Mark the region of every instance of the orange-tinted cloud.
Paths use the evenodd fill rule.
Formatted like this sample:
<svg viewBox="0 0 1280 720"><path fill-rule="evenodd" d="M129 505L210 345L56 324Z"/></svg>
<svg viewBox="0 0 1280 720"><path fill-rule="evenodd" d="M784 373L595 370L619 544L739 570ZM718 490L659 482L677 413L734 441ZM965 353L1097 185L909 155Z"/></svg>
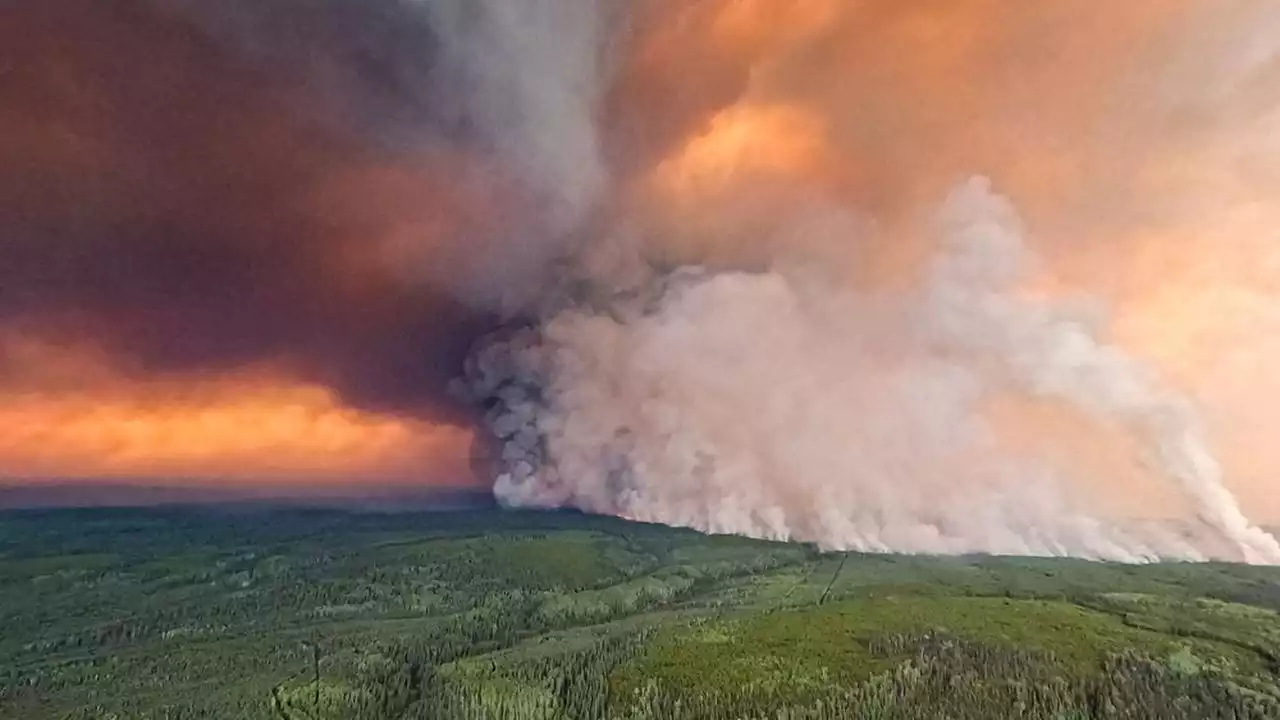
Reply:
<svg viewBox="0 0 1280 720"><path fill-rule="evenodd" d="M382 132L332 97L348 91L312 80L308 51L331 60L345 51L326 32L337 19L320 12L298 16L301 48L278 57L239 50L160 1L132 0L110 5L74 1L13 7L0 22L0 178L0 326L72 344L93 344L152 373L216 374L265 360L285 365L301 382L331 387L341 402L368 409L450 419L462 417L442 392L475 334L489 322L484 311L466 306L453 284L466 276L491 203L480 184L459 181L469 172L465 148L447 151L428 125L420 151L393 152ZM404 252L406 239L422 251Z"/></svg>
<svg viewBox="0 0 1280 720"><path fill-rule="evenodd" d="M132 377L107 364L103 355L12 339L3 345L7 357L5 381L0 387L0 476L32 479L98 476L151 479L166 483L213 479L232 484L296 484L412 482L416 484L457 486L472 483L468 463L470 435L466 428L403 416L382 415L345 406L331 389L295 381L268 368L251 368L218 376Z"/></svg>
<svg viewBox="0 0 1280 720"><path fill-rule="evenodd" d="M462 301L493 200L481 164L414 105L419 99L386 72L430 59L427 37L368 12L284 4L265 10L230 6L207 17L169 0L130 0L108 4L75 1L16 5L0 14L0 187L0 473L12 477L97 475L258 479L393 478L457 484L473 481L467 469L468 413L444 392L474 337L491 323L485 310ZM405 151L383 109L426 117L415 148ZM238 18L267 35L232 33Z"/></svg>
<svg viewBox="0 0 1280 720"><path fill-rule="evenodd" d="M638 25L645 29L609 98L615 161L640 181L640 194L657 193L661 229L651 251L657 257L752 268L811 248L812 242L792 232L775 233L776 216L813 211L797 201L818 199L871 220L846 232L844 250L828 256L859 282L912 281L932 252L932 209L951 186L971 173L987 174L1025 217L1030 243L1044 260L1036 289L1084 294L1114 314L1116 341L1145 360L1199 405L1226 466L1228 484L1263 517L1280 517L1280 457L1269 437L1280 392L1268 369L1280 356L1280 266L1275 243L1277 179L1277 13L1263 1L1241 0L1214 4L1145 0L1089 11L1068 0L1016 4L997 0L729 1L692 4L654 0ZM1082 456L1126 457L1110 440L1081 436L1063 444ZM1051 415L1027 420L1020 443L1073 432ZM1094 474L1130 482L1137 499L1151 488L1115 462Z"/></svg>
<svg viewBox="0 0 1280 720"><path fill-rule="evenodd" d="M427 484L456 485L472 483L467 467L468 433L457 427L369 414L341 406L329 391L319 387L283 384L244 387L235 382L183 388L176 397L155 399L136 388L116 398L108 394L49 398L18 394L0 394L0 464L6 476L49 478L96 476L151 477L164 481L175 478L215 478L236 482L347 482L399 480Z"/></svg>

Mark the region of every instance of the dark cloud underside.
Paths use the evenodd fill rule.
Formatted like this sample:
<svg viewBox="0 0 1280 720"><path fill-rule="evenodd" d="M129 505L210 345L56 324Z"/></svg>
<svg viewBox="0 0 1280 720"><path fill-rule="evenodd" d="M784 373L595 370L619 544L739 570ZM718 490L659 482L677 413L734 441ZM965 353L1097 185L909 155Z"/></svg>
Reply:
<svg viewBox="0 0 1280 720"><path fill-rule="evenodd" d="M389 118L430 115L443 100L414 92L402 69L431 62L431 39L420 26L390 14L394 3L274 3L270 10L239 8L255 16L187 12L174 4L140 0L64 0L11 4L0 17L0 332L22 331L71 342L96 344L145 372L215 372L262 361L287 365L305 379L329 384L355 405L438 417L447 412L442 389L485 319L399 267L386 250L388 238L398 233L429 245L431 228L458 226L459 201L450 188L451 168L420 159L430 153L405 153ZM422 134L416 140L428 150L434 138ZM427 266L421 276L443 273Z"/></svg>

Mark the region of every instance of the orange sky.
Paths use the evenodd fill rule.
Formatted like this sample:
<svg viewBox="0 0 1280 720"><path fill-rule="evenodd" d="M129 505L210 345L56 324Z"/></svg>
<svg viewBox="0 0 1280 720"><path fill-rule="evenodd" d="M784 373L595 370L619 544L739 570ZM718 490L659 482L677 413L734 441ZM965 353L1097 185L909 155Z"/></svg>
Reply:
<svg viewBox="0 0 1280 720"><path fill-rule="evenodd" d="M469 430L453 425L362 411L345 406L325 387L296 382L270 370L255 369L213 377L137 378L118 371L99 354L19 341L4 342L7 382L0 386L0 477L31 479L102 478L144 478L159 484L217 481L228 484L264 485L393 484L458 486L476 483L468 468Z"/></svg>
<svg viewBox="0 0 1280 720"><path fill-rule="evenodd" d="M6 475L28 478L105 477L152 478L159 482L194 477L237 482L278 484L389 481L447 485L470 484L465 454L469 439L467 431L454 427L385 417L344 408L323 388L273 383L258 387L232 382L212 382L182 388L174 398L158 400L139 387L48 398L21 392L0 392L0 458Z"/></svg>

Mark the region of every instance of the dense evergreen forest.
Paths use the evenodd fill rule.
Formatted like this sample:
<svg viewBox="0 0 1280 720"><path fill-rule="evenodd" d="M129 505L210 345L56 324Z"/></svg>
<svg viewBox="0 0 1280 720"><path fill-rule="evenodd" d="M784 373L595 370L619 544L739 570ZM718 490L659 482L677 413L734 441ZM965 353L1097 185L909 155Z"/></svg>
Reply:
<svg viewBox="0 0 1280 720"><path fill-rule="evenodd" d="M941 558L847 554L571 514L491 511L381 515L263 508L13 511L0 515L0 718L349 720L451 718L973 719L1280 719L1280 570L1216 564L1118 565L1069 560L974 557Z"/></svg>

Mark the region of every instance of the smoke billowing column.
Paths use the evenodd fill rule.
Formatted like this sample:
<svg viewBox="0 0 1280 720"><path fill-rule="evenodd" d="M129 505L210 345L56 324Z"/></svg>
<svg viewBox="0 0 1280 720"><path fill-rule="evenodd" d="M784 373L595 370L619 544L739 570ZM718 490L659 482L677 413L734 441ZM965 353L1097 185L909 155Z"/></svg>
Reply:
<svg viewBox="0 0 1280 720"><path fill-rule="evenodd" d="M1188 541L1089 516L1051 468L1004 450L982 411L991 396L1006 393L1058 397L1121 428L1132 427L1163 461L1162 471L1192 495L1203 517L1251 562L1280 561L1273 538L1245 522L1175 399L1155 391L1142 368L1054 305L1018 297L1017 288L1026 256L1010 206L974 180L949 197L942 210L942 252L927 285L910 296L869 294L798 275L682 270L666 277L643 296L617 298L605 311L572 307L547 320L540 330L486 347L473 366L473 386L494 400L488 427L504 444L496 491L506 504L574 507L713 531L819 542L826 547L880 551L1060 554L1127 560L1201 556Z"/></svg>
<svg viewBox="0 0 1280 720"><path fill-rule="evenodd" d="M1145 98L1132 112L1083 94L1099 118L1051 119L1019 105L1029 82L1069 71L1055 63L995 65L998 46L1015 55L1036 39L1078 54L1089 24L1063 11L1024 9L996 24L985 3L838 6L807 2L803 33L771 30L772 4L763 1L731 7L714 3L665 16L658 2L635 11L629 35L605 35L601 46L630 58L617 78L606 63L573 78L573 88L613 87L587 103L557 101L565 117L528 112L547 121L517 134L536 173L583 200L576 188L598 188L572 230L567 282L546 290L531 321L482 343L467 364L467 393L485 408L485 426L498 447L495 492L507 505L562 506L720 532L820 542L827 547L885 551L1065 554L1132 561L1215 556L1264 563L1280 562L1280 544L1241 513L1187 398L1162 387L1155 370L1106 338L1107 316L1044 286L1045 272L1016 208L984 179L943 183L940 168L971 163L1035 202L1037 219L1055 217L1042 186L1077 204L1090 195L1007 157L1018 124L1042 118L1047 132L1088 152L1106 151L1115 134L1085 140L1071 121L1118 128L1159 117ZM1141 471L1183 494L1200 525L1140 523L1113 500L1121 476L1094 480L1011 441L994 408L1060 407L1088 432L1125 438ZM952 116L910 117L899 88L866 87L867 108L841 106L850 89L828 84L833 70L815 65L851 52L905 83L944 92L949 71L975 84L970 95L920 98ZM1149 45L1109 36L1100 41L1116 59L1143 69L1191 14L1140 4L1115 20ZM933 45L941 57L896 56L873 45L915 43L923 30L948 17ZM538 29L563 22L554 3L534 3L521 21ZM550 166L537 160L572 138L589 141ZM1133 67L1118 66L1109 82L1127 92L1139 87ZM691 92L715 90L703 109L675 90L687 79ZM689 103L644 106L666 92ZM1134 140L1131 158L1155 152L1153 145ZM608 163L586 161L601 138ZM666 61L674 54L689 63L687 78ZM884 149L867 144L867 134L887 134ZM1044 443L1069 446L1074 439L1047 434ZM703 26L705 46L685 45ZM843 46L845 36L873 47Z"/></svg>
<svg viewBox="0 0 1280 720"><path fill-rule="evenodd" d="M1136 559L1216 556L1272 562L1276 542L1246 518L1280 465L1267 434L1280 384L1261 373L1280 353L1254 320L1280 319L1275 167L1277 11L1262 0L1136 0L1088 14L1070 0L1012 3L987 0L369 0L347 3L151 0L21 5L0 26L0 123L0 224L0 347L67 348L66 356L93 358L120 395L219 387L229 394L275 384L314 388L315 404L393 418L398 437L424 423L454 442L477 414L496 461L496 492L509 504L562 505L698 527L878 550L1031 552ZM465 411L443 395L473 340L502 325L466 362ZM0 366L0 390L29 392L36 374ZM1133 522L1142 512L1194 525Z"/></svg>

